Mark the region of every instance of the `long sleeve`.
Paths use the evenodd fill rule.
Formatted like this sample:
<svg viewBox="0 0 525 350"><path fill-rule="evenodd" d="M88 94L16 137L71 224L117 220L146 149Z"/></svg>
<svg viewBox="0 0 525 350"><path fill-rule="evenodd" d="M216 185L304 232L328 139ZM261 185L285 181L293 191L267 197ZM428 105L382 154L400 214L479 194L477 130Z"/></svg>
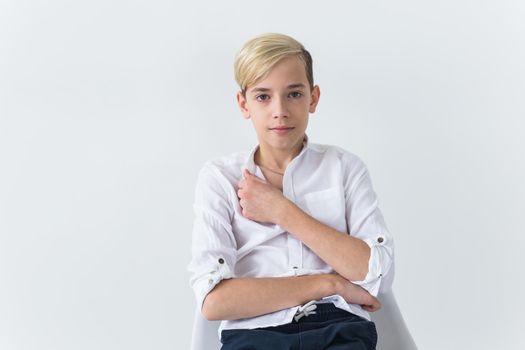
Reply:
<svg viewBox="0 0 525 350"><path fill-rule="evenodd" d="M373 189L369 172L365 165L357 156L352 163L351 172L346 178L345 186L347 230L351 235L361 239L370 247L371 253L368 266L368 272L363 281L351 281L361 286L369 291L372 295L376 296L380 293L385 293L391 288L394 276L394 241L387 227L382 214L378 206L378 200L375 192Z"/></svg>
<svg viewBox="0 0 525 350"><path fill-rule="evenodd" d="M222 280L234 277L234 267L237 259L236 254L237 250L236 243L232 230L232 210L229 204L227 192L222 181L219 171L207 162L199 173L196 185L194 206L194 220L192 234L192 256L188 269L191 274L190 283L195 295L197 303L202 311L203 302L207 294Z"/></svg>

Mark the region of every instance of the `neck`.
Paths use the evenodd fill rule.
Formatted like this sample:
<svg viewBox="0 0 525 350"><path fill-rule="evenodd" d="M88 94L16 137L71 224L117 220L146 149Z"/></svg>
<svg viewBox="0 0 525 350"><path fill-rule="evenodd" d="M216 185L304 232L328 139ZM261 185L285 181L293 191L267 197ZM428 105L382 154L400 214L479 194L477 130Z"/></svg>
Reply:
<svg viewBox="0 0 525 350"><path fill-rule="evenodd" d="M269 168L275 171L284 173L287 166L301 151L303 146L303 140L300 140L300 142L292 147L292 149L277 149L271 148L264 144L260 144L254 156L254 160L256 164L265 167Z"/></svg>

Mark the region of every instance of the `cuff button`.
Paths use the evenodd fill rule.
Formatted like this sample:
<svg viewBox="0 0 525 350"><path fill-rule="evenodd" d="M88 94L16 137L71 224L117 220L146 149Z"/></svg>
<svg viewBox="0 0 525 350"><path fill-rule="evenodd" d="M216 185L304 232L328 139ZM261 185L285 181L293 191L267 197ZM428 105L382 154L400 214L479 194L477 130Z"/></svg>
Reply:
<svg viewBox="0 0 525 350"><path fill-rule="evenodd" d="M377 242L379 243L383 243L384 242L384 238L382 237L378 237Z"/></svg>
<svg viewBox="0 0 525 350"><path fill-rule="evenodd" d="M219 258L218 260L219 264L224 264L224 259L223 258Z"/></svg>

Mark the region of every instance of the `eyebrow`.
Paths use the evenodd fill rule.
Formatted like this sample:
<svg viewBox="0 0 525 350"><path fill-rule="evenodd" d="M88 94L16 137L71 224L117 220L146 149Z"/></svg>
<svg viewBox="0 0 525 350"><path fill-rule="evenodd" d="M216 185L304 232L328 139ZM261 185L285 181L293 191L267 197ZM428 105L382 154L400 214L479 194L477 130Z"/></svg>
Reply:
<svg viewBox="0 0 525 350"><path fill-rule="evenodd" d="M305 84L301 83L297 83L295 84L291 84L286 87L288 89L301 88L305 88L306 86ZM258 87L251 90L250 92L254 93L257 92L266 92L271 91L271 89L262 87Z"/></svg>

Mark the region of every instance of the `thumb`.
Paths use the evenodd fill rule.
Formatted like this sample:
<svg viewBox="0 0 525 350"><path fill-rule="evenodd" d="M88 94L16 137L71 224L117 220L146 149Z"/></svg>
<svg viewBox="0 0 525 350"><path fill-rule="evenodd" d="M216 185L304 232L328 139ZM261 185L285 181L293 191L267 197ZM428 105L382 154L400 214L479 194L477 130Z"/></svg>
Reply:
<svg viewBox="0 0 525 350"><path fill-rule="evenodd" d="M264 181L264 180L260 178L256 175L250 172L249 170L245 169L244 170L244 175L245 179L251 178L257 181Z"/></svg>

